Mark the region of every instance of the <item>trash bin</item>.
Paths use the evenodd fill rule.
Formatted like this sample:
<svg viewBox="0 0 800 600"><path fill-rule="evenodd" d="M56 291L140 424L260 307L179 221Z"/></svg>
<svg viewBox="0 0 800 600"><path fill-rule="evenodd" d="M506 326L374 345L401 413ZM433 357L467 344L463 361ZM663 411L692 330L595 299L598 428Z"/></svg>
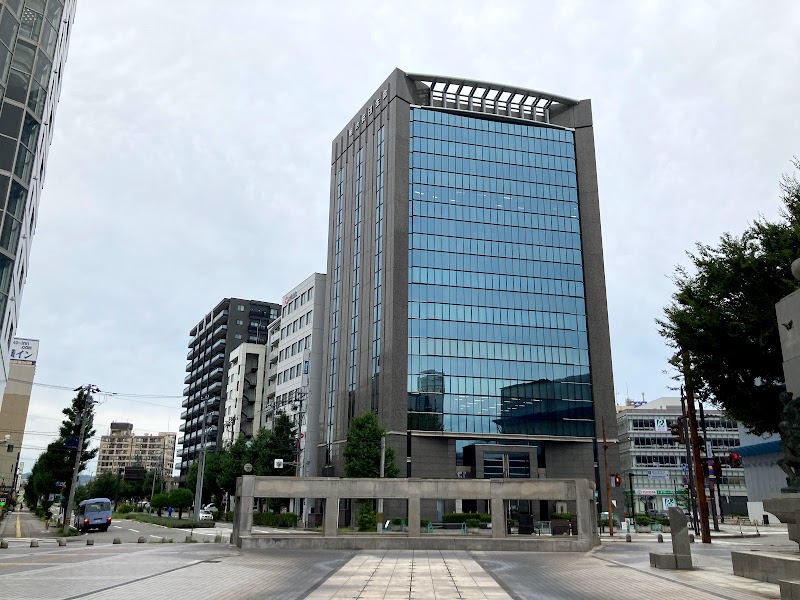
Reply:
<svg viewBox="0 0 800 600"><path fill-rule="evenodd" d="M763 514L762 517L763 525L769 525L769 517L767 514Z"/></svg>

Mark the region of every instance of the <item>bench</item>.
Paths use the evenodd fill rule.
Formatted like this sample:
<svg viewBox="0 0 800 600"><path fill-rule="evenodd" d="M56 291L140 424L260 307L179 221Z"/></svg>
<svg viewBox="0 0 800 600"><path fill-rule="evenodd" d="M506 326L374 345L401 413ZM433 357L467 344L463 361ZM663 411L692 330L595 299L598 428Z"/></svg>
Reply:
<svg viewBox="0 0 800 600"><path fill-rule="evenodd" d="M429 523L426 528L426 533L433 533L435 529L444 530L457 530L464 534L467 534L467 527L466 523Z"/></svg>

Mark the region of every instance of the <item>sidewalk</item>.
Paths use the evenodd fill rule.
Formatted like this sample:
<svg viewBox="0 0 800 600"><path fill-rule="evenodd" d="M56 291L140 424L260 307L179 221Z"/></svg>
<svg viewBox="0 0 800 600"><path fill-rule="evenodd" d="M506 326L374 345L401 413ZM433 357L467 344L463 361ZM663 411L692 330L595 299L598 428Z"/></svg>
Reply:
<svg viewBox="0 0 800 600"><path fill-rule="evenodd" d="M48 531L45 528L45 524L33 513L26 508L22 511L17 510L7 513L0 526L0 538L9 539L40 539L57 538L56 528L53 523Z"/></svg>
<svg viewBox="0 0 800 600"><path fill-rule="evenodd" d="M777 524L766 526L752 526L725 524L719 523L719 532L715 531L711 525L711 539L733 539L750 538L774 535L788 535L788 527L784 524ZM633 541L657 541L658 534L662 533L665 540L672 538L670 533L655 532L637 533L632 529L629 533L623 524L621 528L614 528L614 535L610 536L607 530L600 534L601 543L625 542L626 534L630 533ZM696 542L700 542L700 534L695 535ZM693 529L689 529L690 534L694 533Z"/></svg>

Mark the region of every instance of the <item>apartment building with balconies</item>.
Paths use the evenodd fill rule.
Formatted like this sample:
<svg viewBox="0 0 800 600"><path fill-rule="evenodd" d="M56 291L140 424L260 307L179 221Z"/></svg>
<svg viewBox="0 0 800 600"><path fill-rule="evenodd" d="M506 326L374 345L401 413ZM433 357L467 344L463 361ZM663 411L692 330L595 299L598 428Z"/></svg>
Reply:
<svg viewBox="0 0 800 600"><path fill-rule="evenodd" d="M221 417L226 411L227 383L231 354L242 343L266 345L268 325L279 315L280 305L263 301L226 298L221 301L191 329L188 347L183 406L180 443L182 447L177 453L180 460L176 465L182 481L186 476L189 466L201 449L204 425L206 430L205 448L212 451L221 446L224 428Z"/></svg>

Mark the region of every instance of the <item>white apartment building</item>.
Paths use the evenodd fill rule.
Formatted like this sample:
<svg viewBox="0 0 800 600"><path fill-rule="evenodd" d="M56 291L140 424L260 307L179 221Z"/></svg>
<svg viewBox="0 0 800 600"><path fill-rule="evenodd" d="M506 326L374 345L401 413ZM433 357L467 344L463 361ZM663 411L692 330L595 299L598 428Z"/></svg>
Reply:
<svg viewBox="0 0 800 600"><path fill-rule="evenodd" d="M156 435L146 434L135 436L132 423L112 422L110 428L110 434L101 436L98 453L96 475L108 472L116 474L122 469L129 467L143 467L147 470L159 470L168 475L172 474L177 434L172 432L160 432Z"/></svg>
<svg viewBox="0 0 800 600"><path fill-rule="evenodd" d="M629 510L631 487L634 495L636 513L647 510L665 511L684 489L688 476L686 447L675 439L670 431L670 427L682 414L680 397L663 397L639 406L618 406L617 417L622 484L627 506L619 511ZM729 453L739 450L740 438L737 423L717 410L705 409L706 441L710 443L712 455L721 459L722 471L716 478L715 492L717 504L724 515L747 514L747 494L743 469L726 466L726 459ZM703 461L707 461L709 457L704 451L701 455ZM698 427L701 437L700 418L698 413Z"/></svg>
<svg viewBox="0 0 800 600"><path fill-rule="evenodd" d="M276 415L283 413L291 417L300 433L298 475L303 476L318 476L317 459L317 448L320 440L319 435L320 407L322 403L322 379L326 275L315 273L286 294L283 299L281 317L270 325L268 346L269 360L263 422L266 427L271 427Z"/></svg>
<svg viewBox="0 0 800 600"><path fill-rule="evenodd" d="M255 436L262 423L262 414L264 390L267 363L266 356L267 347L261 344L242 343L229 354L229 369L227 375L227 384L222 441L226 447L242 436L247 440Z"/></svg>

